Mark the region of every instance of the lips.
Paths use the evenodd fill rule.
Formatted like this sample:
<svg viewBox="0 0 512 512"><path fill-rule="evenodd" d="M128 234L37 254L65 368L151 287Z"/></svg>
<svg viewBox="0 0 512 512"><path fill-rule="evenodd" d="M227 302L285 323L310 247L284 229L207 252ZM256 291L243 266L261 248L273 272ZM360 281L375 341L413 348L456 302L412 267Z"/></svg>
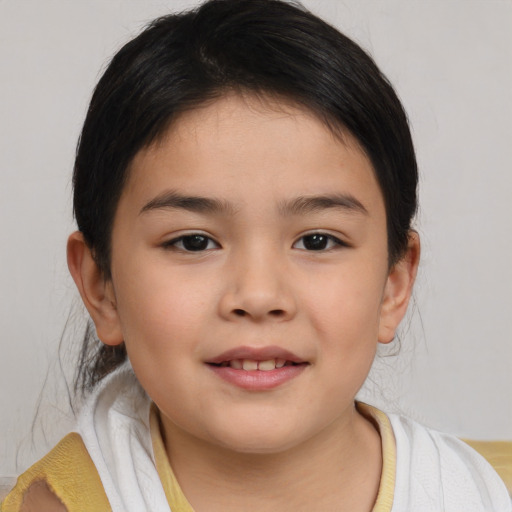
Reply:
<svg viewBox="0 0 512 512"><path fill-rule="evenodd" d="M309 363L291 352L276 346L270 346L262 348L239 347L223 353L205 362L219 377L233 385L249 390L268 390L279 386L301 374Z"/></svg>
<svg viewBox="0 0 512 512"><path fill-rule="evenodd" d="M275 360L275 367L281 367L287 364L303 364L308 362L291 352L276 346L268 346L259 348L249 347L240 347L229 350L207 361L208 364L217 365L231 366L232 362L237 361L243 362L247 361L249 365L255 362L259 364L264 363L268 363ZM254 370L259 368L250 368Z"/></svg>

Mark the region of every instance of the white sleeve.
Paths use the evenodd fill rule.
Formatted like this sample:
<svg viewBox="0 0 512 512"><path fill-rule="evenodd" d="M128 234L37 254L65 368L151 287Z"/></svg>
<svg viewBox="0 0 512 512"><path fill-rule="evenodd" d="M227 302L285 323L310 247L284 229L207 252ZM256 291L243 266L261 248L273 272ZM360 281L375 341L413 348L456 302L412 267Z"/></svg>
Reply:
<svg viewBox="0 0 512 512"><path fill-rule="evenodd" d="M512 512L512 502L504 483L487 461L475 451L457 438L428 429L411 420L394 415L389 415L395 436L397 447L397 469L394 502L392 512Z"/></svg>

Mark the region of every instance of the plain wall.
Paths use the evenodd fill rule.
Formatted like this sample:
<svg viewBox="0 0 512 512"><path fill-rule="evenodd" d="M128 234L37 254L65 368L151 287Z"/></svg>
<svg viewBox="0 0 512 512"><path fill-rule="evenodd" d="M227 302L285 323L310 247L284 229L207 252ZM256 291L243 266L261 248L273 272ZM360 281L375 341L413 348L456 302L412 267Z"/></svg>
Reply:
<svg viewBox="0 0 512 512"><path fill-rule="evenodd" d="M372 54L396 88L409 114L421 172L421 206L416 225L422 237L423 253L413 310L402 330L400 355L380 358L362 398L404 412L433 427L475 439L512 439L512 205L512 1L482 0L310 0L303 3L353 37ZM72 229L70 178L76 142L93 86L108 58L149 20L164 13L193 5L194 1L134 0L113 1L95 0L5 0L0 3L0 307L1 344L0 361L0 477L17 474L52 445L70 426L68 401L60 366L70 379L73 356L83 323L76 293L65 264L65 241ZM61 345L62 366L57 359L57 352L66 321L69 325ZM34 429L32 423L42 389L39 413Z"/></svg>

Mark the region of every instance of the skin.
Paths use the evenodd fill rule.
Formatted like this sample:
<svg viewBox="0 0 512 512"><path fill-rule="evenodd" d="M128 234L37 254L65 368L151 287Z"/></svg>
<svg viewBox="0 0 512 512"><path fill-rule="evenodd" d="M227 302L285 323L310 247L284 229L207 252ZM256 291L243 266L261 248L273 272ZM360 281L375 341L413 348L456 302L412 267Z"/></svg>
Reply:
<svg viewBox="0 0 512 512"><path fill-rule="evenodd" d="M124 342L137 377L159 408L168 456L182 488L196 512L224 510L331 510L370 511L376 498L382 465L379 432L355 409L354 398L369 372L378 342L390 343L407 307L419 259L419 239L412 233L405 257L390 270L388 264L385 205L370 162L349 133L337 138L313 115L292 105L271 99L231 95L183 115L158 142L136 154L116 212L112 235L112 279L105 282L79 232L72 234L68 243L68 265L96 327L99 338L109 346ZM306 363L302 373L274 389L259 391L242 389L219 378L206 362L226 351L241 346L257 348L273 345L291 351ZM223 207L206 210L178 207L168 198L180 196L208 198ZM204 250L188 251L182 237L196 234L206 237ZM307 200L334 195L344 204L330 207ZM309 250L313 234L323 235L321 250Z"/></svg>
<svg viewBox="0 0 512 512"><path fill-rule="evenodd" d="M37 481L29 488L24 497L20 512L66 512L67 509L49 488L47 484L43 481Z"/></svg>

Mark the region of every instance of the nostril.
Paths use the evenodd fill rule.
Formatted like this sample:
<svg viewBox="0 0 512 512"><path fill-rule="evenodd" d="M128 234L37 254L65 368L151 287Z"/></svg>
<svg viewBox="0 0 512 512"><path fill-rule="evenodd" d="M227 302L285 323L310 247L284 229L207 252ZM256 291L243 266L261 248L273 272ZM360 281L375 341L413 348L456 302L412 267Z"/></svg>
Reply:
<svg viewBox="0 0 512 512"><path fill-rule="evenodd" d="M274 309L276 310L272 310L268 311L268 315L274 317L281 317L285 315L285 311L281 309ZM233 314L239 317L244 317L248 315L248 312L243 309L237 308L238 309L233 309Z"/></svg>

